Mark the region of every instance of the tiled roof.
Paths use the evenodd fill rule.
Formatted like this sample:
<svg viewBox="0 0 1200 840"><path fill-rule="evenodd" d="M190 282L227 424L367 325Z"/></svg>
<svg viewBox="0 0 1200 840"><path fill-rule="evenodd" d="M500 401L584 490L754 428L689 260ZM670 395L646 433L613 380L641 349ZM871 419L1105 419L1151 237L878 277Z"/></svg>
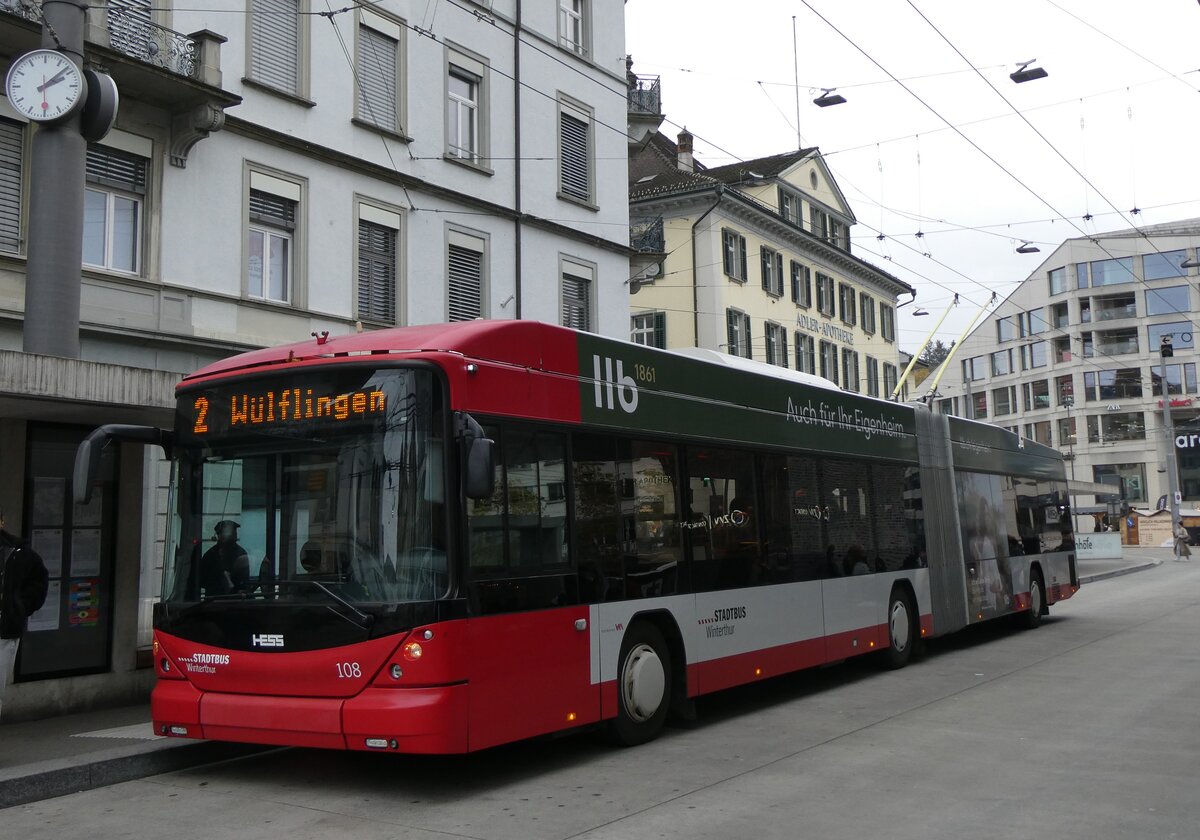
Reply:
<svg viewBox="0 0 1200 840"><path fill-rule="evenodd" d="M697 161L693 173L678 168L678 146L658 131L648 143L631 154L629 162L630 199L634 200L653 196L715 187L719 184L734 185L750 180L768 179L775 177L800 160L817 151L814 147L707 169Z"/></svg>

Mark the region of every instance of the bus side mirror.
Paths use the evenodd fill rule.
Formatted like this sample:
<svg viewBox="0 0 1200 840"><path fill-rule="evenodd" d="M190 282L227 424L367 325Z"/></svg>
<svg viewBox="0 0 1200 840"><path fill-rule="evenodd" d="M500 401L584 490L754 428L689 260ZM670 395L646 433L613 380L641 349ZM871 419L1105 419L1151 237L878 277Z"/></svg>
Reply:
<svg viewBox="0 0 1200 840"><path fill-rule="evenodd" d="M494 440L480 437L471 439L466 457L465 495L469 498L478 500L490 498L494 491Z"/></svg>
<svg viewBox="0 0 1200 840"><path fill-rule="evenodd" d="M72 485L75 504L85 505L90 501L93 483L99 470L103 450L111 440L140 442L162 447L168 458L171 454L173 436L170 431L154 427L119 424L108 424L95 429L77 448Z"/></svg>

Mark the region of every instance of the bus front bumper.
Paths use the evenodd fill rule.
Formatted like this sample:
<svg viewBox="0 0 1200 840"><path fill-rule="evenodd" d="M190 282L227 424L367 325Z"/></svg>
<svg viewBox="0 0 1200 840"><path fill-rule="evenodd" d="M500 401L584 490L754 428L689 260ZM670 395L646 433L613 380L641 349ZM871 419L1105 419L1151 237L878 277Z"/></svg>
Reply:
<svg viewBox="0 0 1200 840"><path fill-rule="evenodd" d="M160 680L153 690L151 705L154 732L159 735L274 745L429 754L465 753L468 748L468 686L464 683L440 686L404 688L368 688L352 698L321 698L243 695L201 691L185 680Z"/></svg>

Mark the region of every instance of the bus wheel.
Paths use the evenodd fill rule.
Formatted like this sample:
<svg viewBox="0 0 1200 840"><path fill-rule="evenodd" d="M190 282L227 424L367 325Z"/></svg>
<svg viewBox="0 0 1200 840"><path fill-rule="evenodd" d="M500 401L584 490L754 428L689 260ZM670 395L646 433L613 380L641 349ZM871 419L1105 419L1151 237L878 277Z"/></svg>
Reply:
<svg viewBox="0 0 1200 840"><path fill-rule="evenodd" d="M886 661L889 668L898 669L908 664L912 657L916 641L916 630L919 620L908 593L904 589L897 587L892 590L888 610L889 647L886 651Z"/></svg>
<svg viewBox="0 0 1200 840"><path fill-rule="evenodd" d="M1029 629L1036 629L1040 624L1045 606L1044 585L1040 571L1031 572L1029 599L1030 603L1028 611L1024 614L1024 628Z"/></svg>
<svg viewBox="0 0 1200 840"><path fill-rule="evenodd" d="M622 640L618 681L618 714L613 724L613 733L618 743L628 746L644 743L656 737L664 725L669 710L671 693L671 667L668 649L661 632L651 622L639 621L630 626Z"/></svg>

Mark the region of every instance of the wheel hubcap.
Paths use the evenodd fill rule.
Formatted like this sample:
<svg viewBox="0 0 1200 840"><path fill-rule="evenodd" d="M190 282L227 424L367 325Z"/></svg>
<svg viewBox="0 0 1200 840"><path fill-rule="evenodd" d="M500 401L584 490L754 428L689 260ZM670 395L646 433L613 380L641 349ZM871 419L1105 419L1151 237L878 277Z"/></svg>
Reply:
<svg viewBox="0 0 1200 840"><path fill-rule="evenodd" d="M901 601L897 601L893 604L890 616L891 644L896 650L902 652L907 646L909 634L910 620L906 605Z"/></svg>
<svg viewBox="0 0 1200 840"><path fill-rule="evenodd" d="M633 719L643 723L653 717L660 707L665 695L666 679L662 661L653 648L643 643L632 648L627 656L623 673L622 687L626 710Z"/></svg>
<svg viewBox="0 0 1200 840"><path fill-rule="evenodd" d="M1042 607L1042 598L1040 581L1034 579L1031 584L1031 594L1030 592L1031 609L1036 615L1040 615Z"/></svg>

